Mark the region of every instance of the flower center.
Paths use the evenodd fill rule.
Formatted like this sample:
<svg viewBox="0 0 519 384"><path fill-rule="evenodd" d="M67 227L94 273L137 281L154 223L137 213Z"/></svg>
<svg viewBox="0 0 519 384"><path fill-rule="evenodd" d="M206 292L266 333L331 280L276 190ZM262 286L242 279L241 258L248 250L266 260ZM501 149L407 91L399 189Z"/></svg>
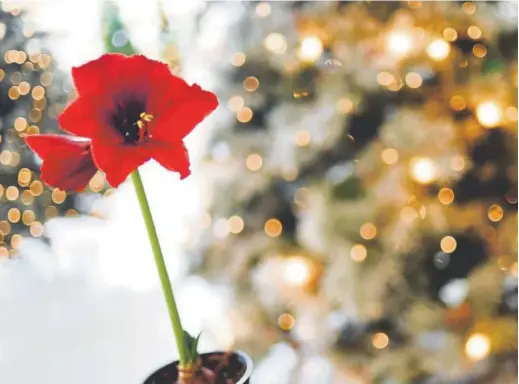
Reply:
<svg viewBox="0 0 519 384"><path fill-rule="evenodd" d="M119 105L116 112L112 118L112 123L116 130L122 134L125 143L134 144L142 143L147 141L149 136L148 128L154 117L153 115L144 111L144 103L136 101L131 101L123 105Z"/></svg>

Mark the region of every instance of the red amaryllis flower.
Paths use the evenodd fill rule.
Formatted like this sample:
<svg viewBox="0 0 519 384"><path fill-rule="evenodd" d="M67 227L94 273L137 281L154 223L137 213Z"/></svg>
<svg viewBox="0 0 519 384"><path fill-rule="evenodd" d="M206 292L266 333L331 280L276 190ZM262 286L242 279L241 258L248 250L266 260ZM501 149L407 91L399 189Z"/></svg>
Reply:
<svg viewBox="0 0 519 384"><path fill-rule="evenodd" d="M59 118L62 129L78 136L86 137L92 140L92 153L98 168L105 172L107 180L114 187L123 182L129 174L151 158L155 159L167 169L178 172L183 179L190 174L188 154L182 140L199 123L219 105L216 96L210 92L202 90L198 85L189 85L182 79L172 74L166 64L151 60L143 56L126 56L118 54L105 54L98 59L73 69L72 74L79 97L66 108Z"/></svg>
<svg viewBox="0 0 519 384"><path fill-rule="evenodd" d="M62 135L43 135L31 135L26 137L26 141L29 146L43 161L41 169L41 177L44 182L49 185L64 190L73 190L80 191L86 186L97 171L91 152L91 144L90 140L64 136Z"/></svg>

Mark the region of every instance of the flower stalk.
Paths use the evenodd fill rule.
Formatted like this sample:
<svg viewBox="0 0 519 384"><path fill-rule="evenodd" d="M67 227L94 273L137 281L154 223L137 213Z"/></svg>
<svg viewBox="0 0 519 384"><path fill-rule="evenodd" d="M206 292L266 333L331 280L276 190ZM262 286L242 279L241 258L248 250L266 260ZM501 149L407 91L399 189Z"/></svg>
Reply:
<svg viewBox="0 0 519 384"><path fill-rule="evenodd" d="M185 337L171 284L158 238L148 201L138 169L136 169L131 175L147 231L150 243L153 253L163 292L167 306L171 323L176 341L179 357L179 367L187 367L189 357L185 345Z"/></svg>

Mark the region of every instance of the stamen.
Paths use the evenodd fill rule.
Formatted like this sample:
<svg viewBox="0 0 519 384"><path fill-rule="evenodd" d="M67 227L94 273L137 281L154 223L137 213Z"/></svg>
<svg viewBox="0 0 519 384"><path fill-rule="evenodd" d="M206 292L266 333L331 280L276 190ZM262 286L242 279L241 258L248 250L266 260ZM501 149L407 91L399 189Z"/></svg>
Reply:
<svg viewBox="0 0 519 384"><path fill-rule="evenodd" d="M143 112L139 114L140 118L135 124L138 126L139 130L139 137L138 142L143 142L147 140L148 134L148 123L152 122L154 118L155 117L151 114L144 112Z"/></svg>

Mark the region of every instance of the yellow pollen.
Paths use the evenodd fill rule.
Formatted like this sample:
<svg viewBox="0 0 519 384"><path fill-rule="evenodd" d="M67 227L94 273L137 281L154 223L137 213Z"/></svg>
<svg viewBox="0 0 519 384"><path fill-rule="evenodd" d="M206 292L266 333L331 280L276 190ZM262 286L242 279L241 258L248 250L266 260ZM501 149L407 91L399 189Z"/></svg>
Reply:
<svg viewBox="0 0 519 384"><path fill-rule="evenodd" d="M135 123L138 127L140 131L139 134L139 141L143 141L146 140L146 136L148 132L147 125L154 119L154 115L144 112L143 111L140 115L140 119Z"/></svg>

